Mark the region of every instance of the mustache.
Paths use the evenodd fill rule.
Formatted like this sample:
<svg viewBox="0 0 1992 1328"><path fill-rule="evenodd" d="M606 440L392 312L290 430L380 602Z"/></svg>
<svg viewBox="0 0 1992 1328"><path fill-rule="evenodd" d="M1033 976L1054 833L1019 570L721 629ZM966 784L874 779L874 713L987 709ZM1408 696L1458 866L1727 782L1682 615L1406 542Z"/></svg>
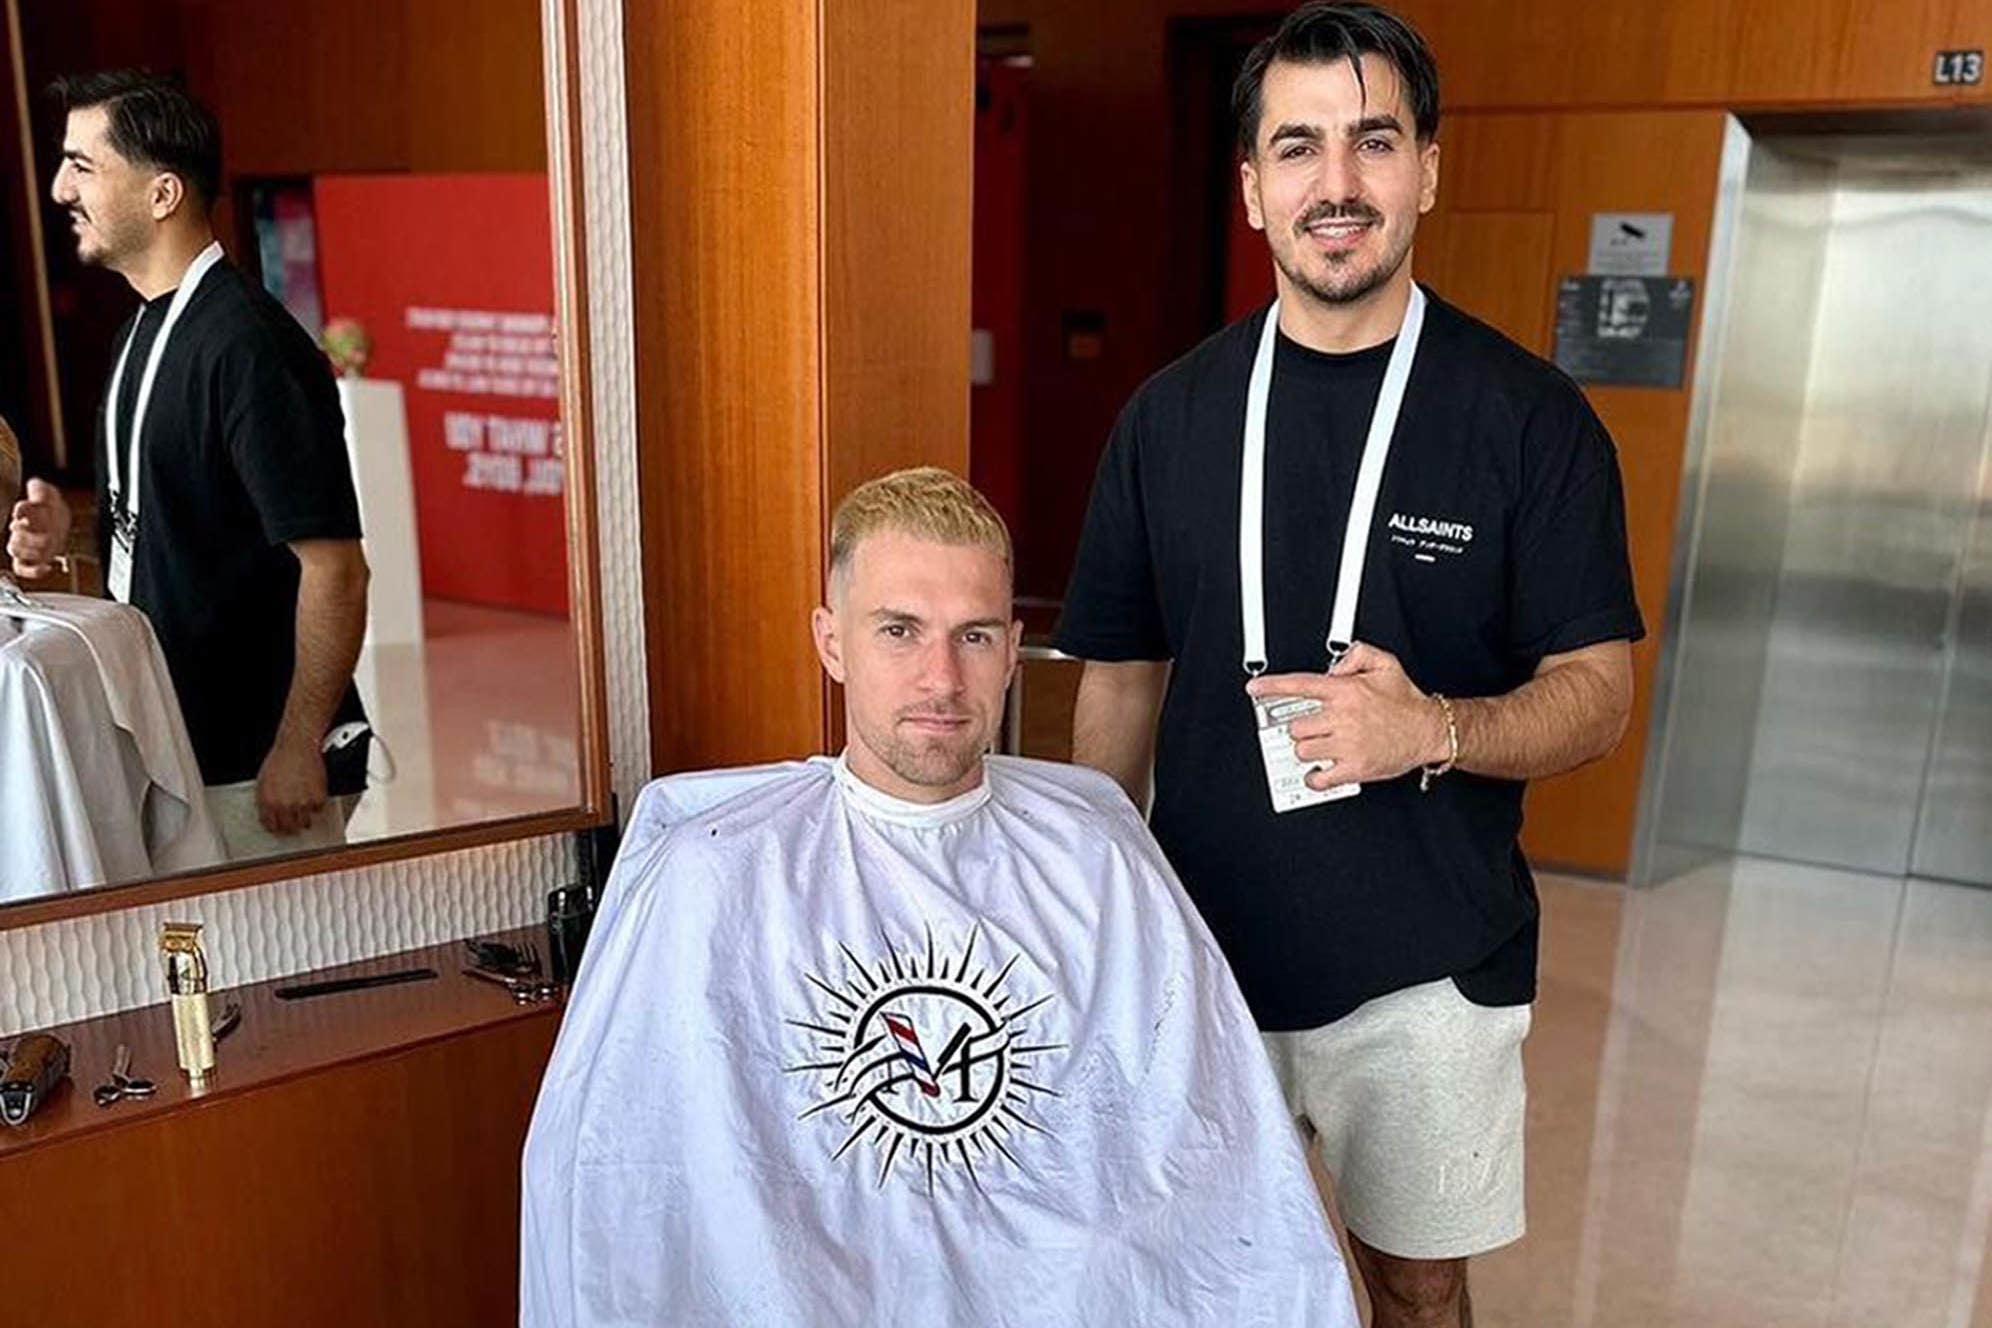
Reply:
<svg viewBox="0 0 1992 1328"><path fill-rule="evenodd" d="M898 712L898 719L973 719L971 712L964 707L943 705L922 705L908 708Z"/></svg>
<svg viewBox="0 0 1992 1328"><path fill-rule="evenodd" d="M1297 234L1320 221L1349 220L1373 223L1382 222L1382 213L1370 205L1353 201L1338 203L1318 203L1309 208L1295 220L1294 229Z"/></svg>

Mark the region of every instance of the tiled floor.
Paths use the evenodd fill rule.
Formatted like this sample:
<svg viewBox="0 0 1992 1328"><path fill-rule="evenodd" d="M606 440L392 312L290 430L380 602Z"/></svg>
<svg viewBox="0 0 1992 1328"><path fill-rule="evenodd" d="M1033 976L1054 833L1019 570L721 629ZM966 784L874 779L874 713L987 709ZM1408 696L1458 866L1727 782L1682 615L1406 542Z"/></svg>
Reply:
<svg viewBox="0 0 1992 1328"><path fill-rule="evenodd" d="M1529 1055L1529 1238L1473 1265L1476 1323L1493 1328L1992 1328L1992 892L1750 860L1709 867L1645 892L1546 879L1542 985Z"/></svg>
<svg viewBox="0 0 1992 1328"><path fill-rule="evenodd" d="M368 652L358 673L361 692L389 753L374 755L377 775L392 761L394 779L371 785L348 828L349 841L360 841L575 806L580 802L578 661L572 624L565 620L432 600L425 603L426 640L422 646L390 646Z"/></svg>

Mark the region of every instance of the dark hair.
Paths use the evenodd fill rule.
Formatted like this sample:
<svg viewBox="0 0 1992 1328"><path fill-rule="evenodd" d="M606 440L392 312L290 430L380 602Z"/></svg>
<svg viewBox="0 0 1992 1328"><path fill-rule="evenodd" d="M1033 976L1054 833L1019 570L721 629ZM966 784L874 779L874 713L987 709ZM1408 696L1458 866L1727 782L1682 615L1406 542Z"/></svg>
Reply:
<svg viewBox="0 0 1992 1328"><path fill-rule="evenodd" d="M1251 48L1234 85L1232 101L1240 151L1249 157L1253 151L1263 111L1263 84L1268 68L1276 59L1305 65L1347 60L1359 84L1367 94L1360 57L1372 53L1388 61L1400 77L1420 141L1430 141L1436 134L1440 116L1439 80L1436 65L1425 39L1408 22L1380 6L1353 0L1311 0L1288 15L1274 34Z"/></svg>
<svg viewBox="0 0 1992 1328"><path fill-rule="evenodd" d="M48 96L64 113L101 106L108 108L110 146L130 162L177 174L206 210L211 210L221 190L221 133L215 116L187 92L180 78L133 68L60 77L48 87Z"/></svg>

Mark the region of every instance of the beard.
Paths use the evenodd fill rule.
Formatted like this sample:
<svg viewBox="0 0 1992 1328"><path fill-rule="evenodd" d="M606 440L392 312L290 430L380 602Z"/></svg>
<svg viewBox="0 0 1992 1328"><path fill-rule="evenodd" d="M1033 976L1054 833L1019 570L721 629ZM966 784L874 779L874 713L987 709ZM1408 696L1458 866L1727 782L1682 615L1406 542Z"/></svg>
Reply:
<svg viewBox="0 0 1992 1328"><path fill-rule="evenodd" d="M1327 273L1309 272L1303 266L1307 227L1321 220L1348 219L1371 222L1375 234L1384 235L1382 214L1365 204L1317 205L1294 220L1285 245L1269 243L1275 263L1288 282L1324 304L1337 305L1357 302L1386 284L1402 266L1410 250L1413 236L1409 231L1373 261L1359 251L1320 256L1327 266Z"/></svg>
<svg viewBox="0 0 1992 1328"><path fill-rule="evenodd" d="M943 788L962 782L980 763L988 746L989 733L965 712L952 710L944 712L914 710L900 714L884 732L852 720L860 739L894 774L911 785L923 788ZM919 715L943 714L950 718L966 718L970 722L955 732L918 734L901 731L898 721Z"/></svg>
<svg viewBox="0 0 1992 1328"><path fill-rule="evenodd" d="M79 261L88 266L115 267L120 259L143 248L145 240L145 225L135 219L123 222L114 216L84 214L73 207L69 213L74 218L82 218L87 229L74 233Z"/></svg>

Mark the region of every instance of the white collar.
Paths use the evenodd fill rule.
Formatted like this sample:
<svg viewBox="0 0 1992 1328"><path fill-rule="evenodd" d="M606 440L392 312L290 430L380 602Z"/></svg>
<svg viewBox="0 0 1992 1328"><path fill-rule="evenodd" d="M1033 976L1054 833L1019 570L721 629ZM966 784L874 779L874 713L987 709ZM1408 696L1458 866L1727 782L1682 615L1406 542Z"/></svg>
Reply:
<svg viewBox="0 0 1992 1328"><path fill-rule="evenodd" d="M930 828L961 821L980 809L991 797L989 771L985 763L982 781L971 790L940 803L917 803L888 794L866 782L850 768L847 751L836 759L832 768L834 776L848 802L861 813L872 818L911 827Z"/></svg>

